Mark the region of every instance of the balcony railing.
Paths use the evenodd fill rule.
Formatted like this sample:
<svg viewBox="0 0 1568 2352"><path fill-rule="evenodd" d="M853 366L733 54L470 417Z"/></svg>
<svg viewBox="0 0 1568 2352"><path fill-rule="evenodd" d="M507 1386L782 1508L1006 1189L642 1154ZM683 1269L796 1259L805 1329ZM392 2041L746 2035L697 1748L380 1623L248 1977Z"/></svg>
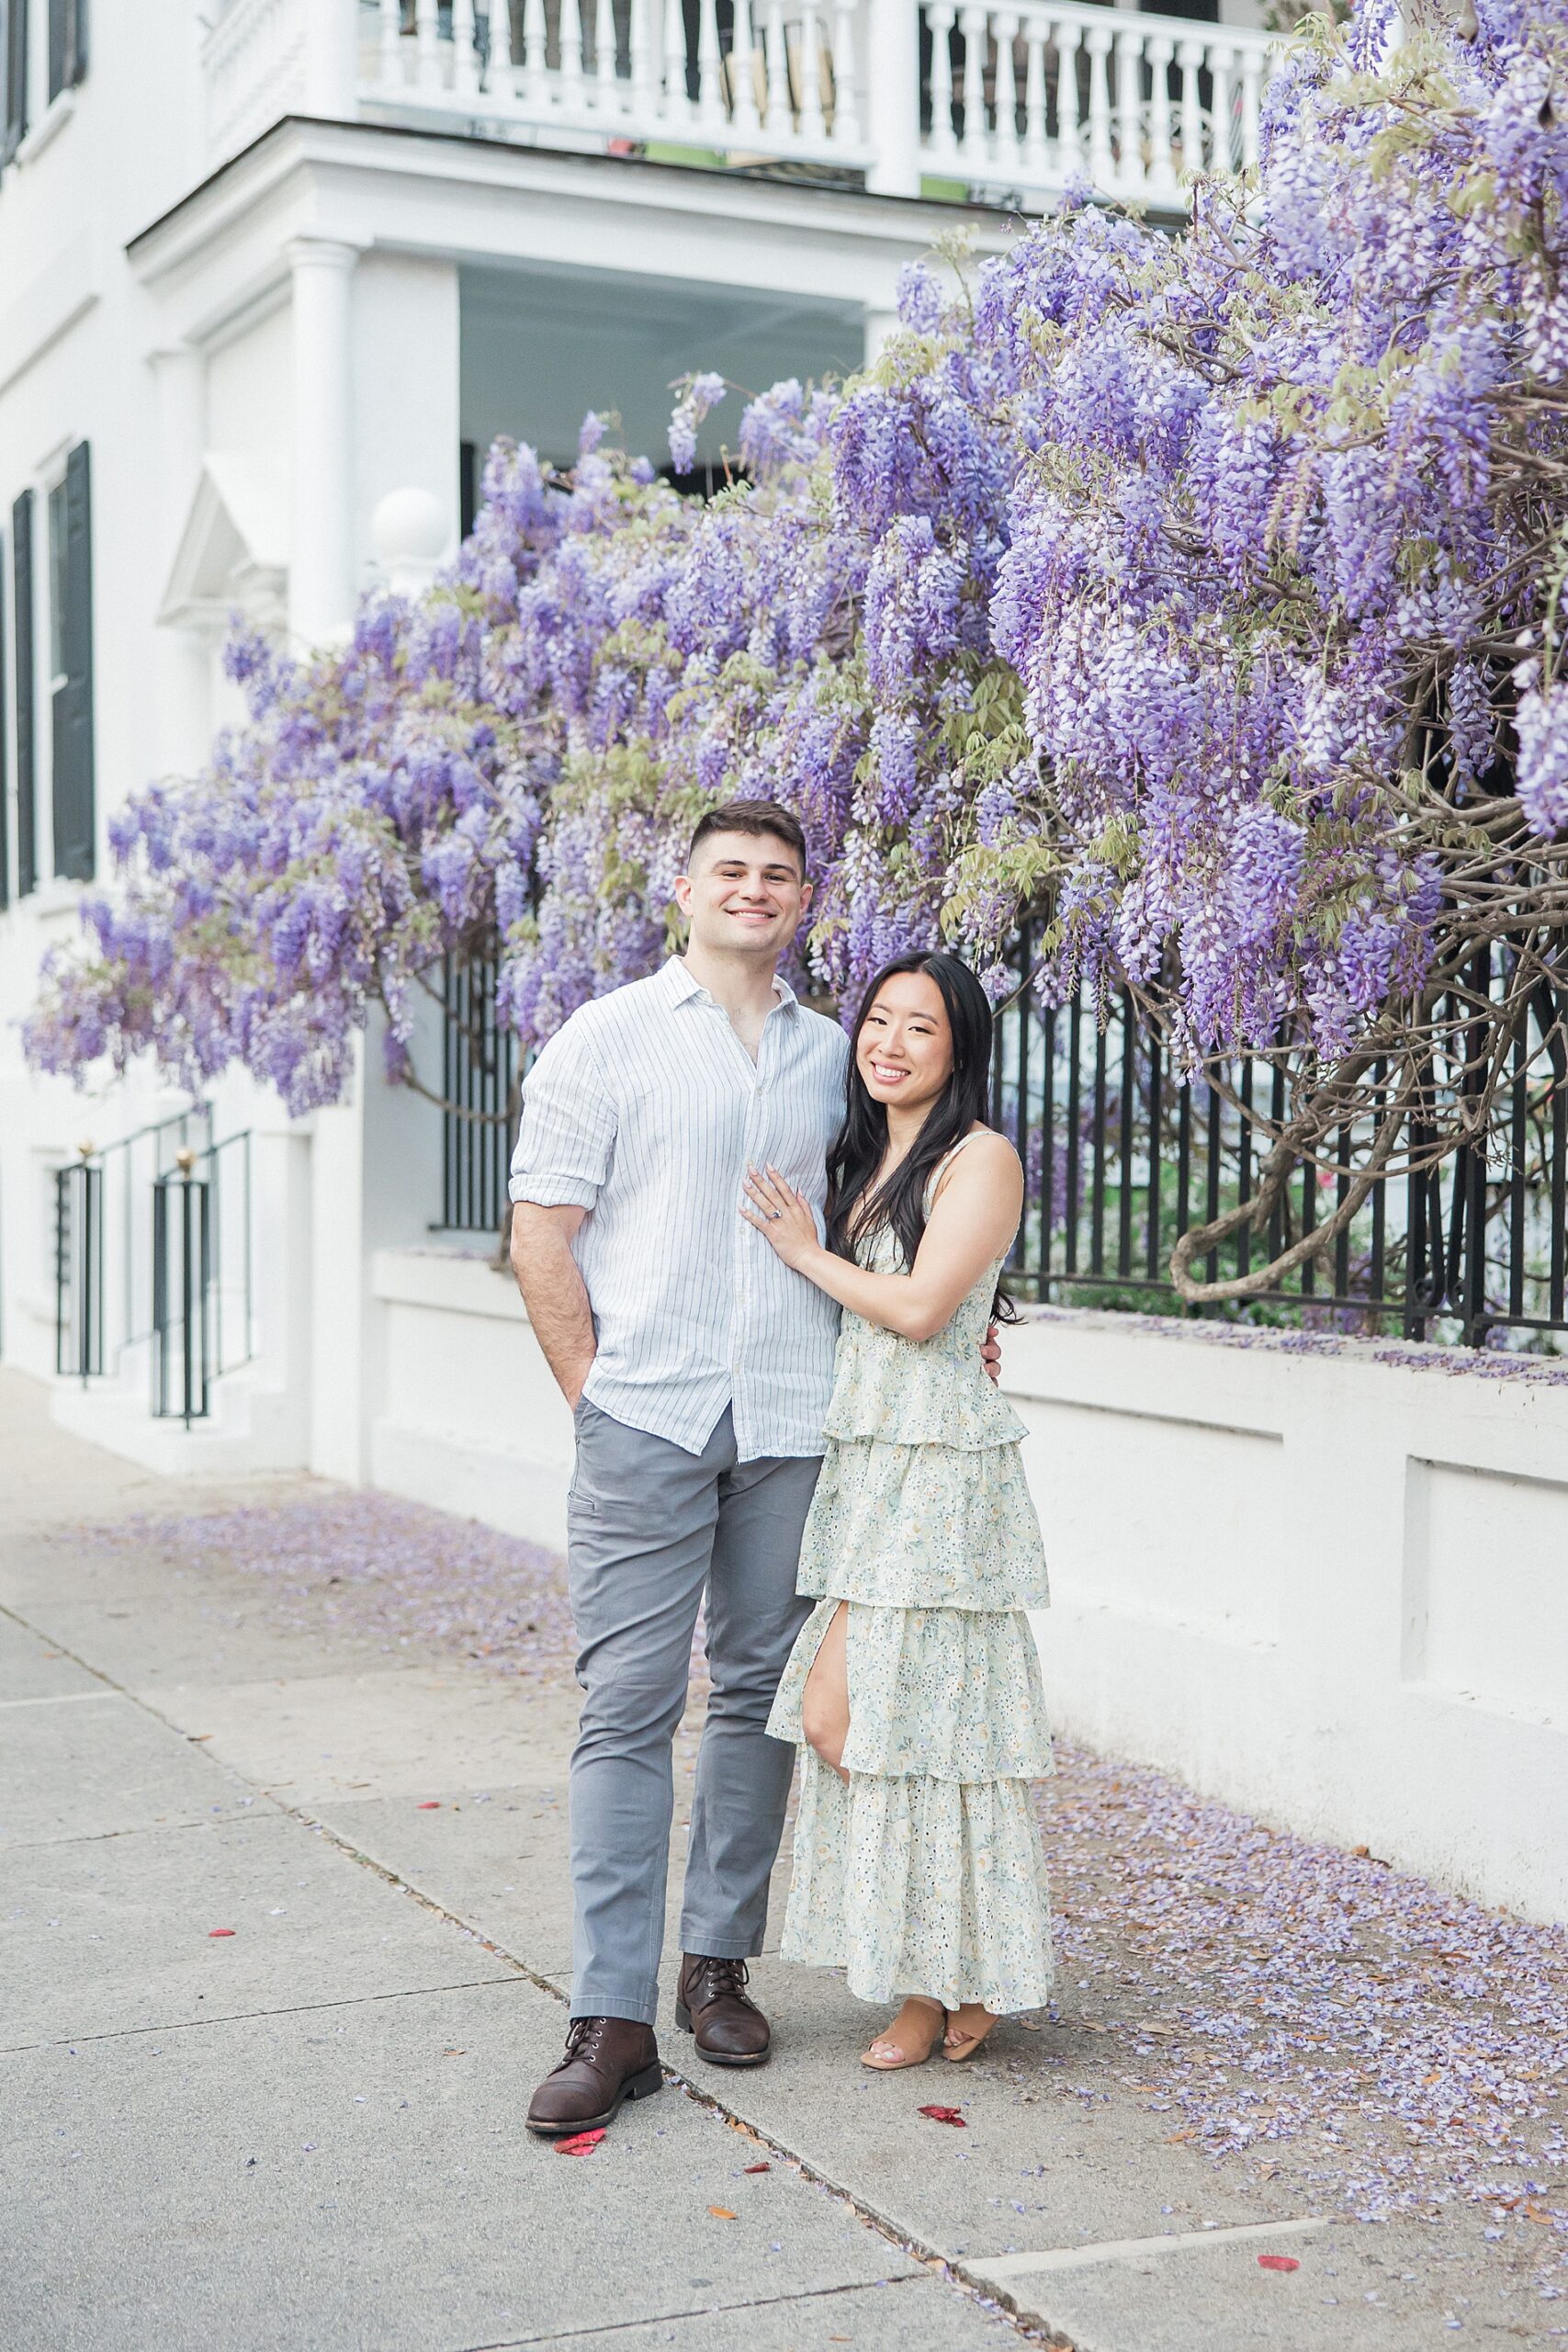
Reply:
<svg viewBox="0 0 1568 2352"><path fill-rule="evenodd" d="M1140 14L1084 0L1014 0L1007 7L940 0L232 0L206 40L204 57L210 161L231 154L286 112L430 125L539 146L707 161L733 169L784 167L891 194L980 194L1035 209L1079 176L1103 197L1177 209L1195 172L1235 173L1257 163L1259 97L1279 45L1265 32Z"/></svg>

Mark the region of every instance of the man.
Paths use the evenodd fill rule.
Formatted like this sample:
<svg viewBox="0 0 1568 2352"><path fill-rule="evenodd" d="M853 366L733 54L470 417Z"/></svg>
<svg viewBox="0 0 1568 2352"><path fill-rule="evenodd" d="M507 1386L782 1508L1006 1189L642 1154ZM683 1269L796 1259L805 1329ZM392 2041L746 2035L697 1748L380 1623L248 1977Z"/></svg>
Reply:
<svg viewBox="0 0 1568 2352"><path fill-rule="evenodd" d="M675 897L691 935L683 959L576 1012L529 1072L513 1175L512 1258L536 1337L574 1413L578 1459L569 1503L569 1576L585 1699L570 1773L570 1843L575 1915L572 2019L565 2059L536 2093L527 2121L547 2135L596 2127L661 2082L654 2031L672 1802L671 1737L686 1703L691 1642L705 1586L712 1695L698 1758L683 1899L678 2015L711 2063L756 2065L769 2055L768 2022L746 1994L746 1959L759 1951L794 1758L763 1729L782 1668L807 1608L794 1592L800 1537L818 1469L838 1318L825 1296L792 1276L738 1212L745 1167L772 1161L820 1207L827 1150L842 1112L846 1039L836 1024L801 1006L775 971L811 900L800 825L769 803L734 802L701 820Z"/></svg>
<svg viewBox="0 0 1568 2352"><path fill-rule="evenodd" d="M733 801L701 820L675 891L690 941L660 972L580 1009L539 1056L528 1077L512 1176L512 1258L535 1333L574 1413L577 1460L569 1502L569 1580L585 1698L570 1769L570 1852L575 1917L571 2020L564 2059L535 2093L527 2123L545 2136L598 2127L661 2083L654 2030L672 1806L672 1736L685 1706L692 1638L705 1588L711 1695L696 1769L683 1898L676 2019L708 2063L742 2067L767 2061L771 2029L747 1991L747 1959L759 1952L795 1756L763 1729L784 1665L809 1604L795 1594L801 1534L820 1464L838 1317L827 1296L792 1274L739 1213L747 1166L771 1163L822 1211L827 1150L843 1114L847 1041L836 1023L802 1007L775 971L811 901L803 833L794 815L768 802Z"/></svg>

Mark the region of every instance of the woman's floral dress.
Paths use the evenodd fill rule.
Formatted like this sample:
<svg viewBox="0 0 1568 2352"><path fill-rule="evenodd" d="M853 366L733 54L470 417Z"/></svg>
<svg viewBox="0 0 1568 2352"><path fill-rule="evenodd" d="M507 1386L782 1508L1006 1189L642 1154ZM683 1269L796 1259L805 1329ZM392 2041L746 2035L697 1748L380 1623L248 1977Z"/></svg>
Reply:
<svg viewBox="0 0 1568 2352"><path fill-rule="evenodd" d="M1038 1657L1025 1611L1048 1600L1041 1535L1020 1456L1023 1425L986 1376L980 1356L1000 1261L973 1288L942 1332L911 1342L846 1310L838 1348L826 1456L802 1543L798 1590L821 1598L791 1652L767 1727L773 1736L803 1744L801 1696L819 1644L839 1604L845 1601L851 1724L842 1758L847 1783L802 1744L802 1783L782 1957L801 1963L844 1967L852 1993L878 2003L908 1992L1010 2013L1043 2004L1053 1978L1047 1884L1028 1784L1053 1769ZM900 1272L897 1245L885 1229L869 1258L873 1272Z"/></svg>

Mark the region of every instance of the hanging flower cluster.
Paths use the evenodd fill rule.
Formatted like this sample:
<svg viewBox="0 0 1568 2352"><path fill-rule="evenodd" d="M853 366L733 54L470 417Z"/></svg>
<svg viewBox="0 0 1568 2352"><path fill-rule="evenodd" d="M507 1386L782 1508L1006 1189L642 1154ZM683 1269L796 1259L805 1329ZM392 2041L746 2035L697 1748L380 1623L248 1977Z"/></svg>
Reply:
<svg viewBox="0 0 1568 2352"><path fill-rule="evenodd" d="M147 1048L193 1083L236 1058L278 1085L294 1109L333 1097L367 1005L385 1004L394 1059L410 1037L412 992L445 956L500 953L502 1011L525 1042L544 1038L583 1000L649 970L667 943L670 887L694 818L719 797L773 795L801 814L820 887L802 977L840 1001L889 953L943 937L975 960L998 996L1020 915L1034 920L1043 993L1127 981L1188 1064L1250 1046L1290 1057L1292 1155L1361 1112L1373 1063L1387 1119L1410 1119L1443 1006L1480 950L1496 948L1505 1024L1556 966L1568 910L1568 679L1558 616L1568 536L1568 0L1469 0L1452 27L1429 11L1396 42L1391 0L1368 0L1346 32L1312 18L1268 93L1259 186L1196 188L1192 223L1176 237L1077 199L977 268L906 273L900 335L841 393L781 383L739 418L735 481L709 502L681 497L586 426L578 467L559 480L510 444L491 453L481 514L450 575L417 604L372 600L346 651L298 661L239 644L252 709L201 778L143 794L115 830L119 877L87 907L90 951L52 960L28 1035L34 1059L54 1069ZM693 374L671 425L677 469L724 384Z"/></svg>

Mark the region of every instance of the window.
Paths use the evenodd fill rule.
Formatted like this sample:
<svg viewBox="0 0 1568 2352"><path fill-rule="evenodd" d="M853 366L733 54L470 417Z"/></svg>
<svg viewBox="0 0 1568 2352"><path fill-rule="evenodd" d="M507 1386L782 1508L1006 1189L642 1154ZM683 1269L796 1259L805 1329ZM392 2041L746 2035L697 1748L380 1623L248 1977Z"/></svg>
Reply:
<svg viewBox="0 0 1568 2352"><path fill-rule="evenodd" d="M73 879L89 880L95 872L96 822L93 707L90 476L88 447L83 442L71 450L62 479L49 492L50 633L50 686L52 734L52 796L55 874Z"/></svg>

